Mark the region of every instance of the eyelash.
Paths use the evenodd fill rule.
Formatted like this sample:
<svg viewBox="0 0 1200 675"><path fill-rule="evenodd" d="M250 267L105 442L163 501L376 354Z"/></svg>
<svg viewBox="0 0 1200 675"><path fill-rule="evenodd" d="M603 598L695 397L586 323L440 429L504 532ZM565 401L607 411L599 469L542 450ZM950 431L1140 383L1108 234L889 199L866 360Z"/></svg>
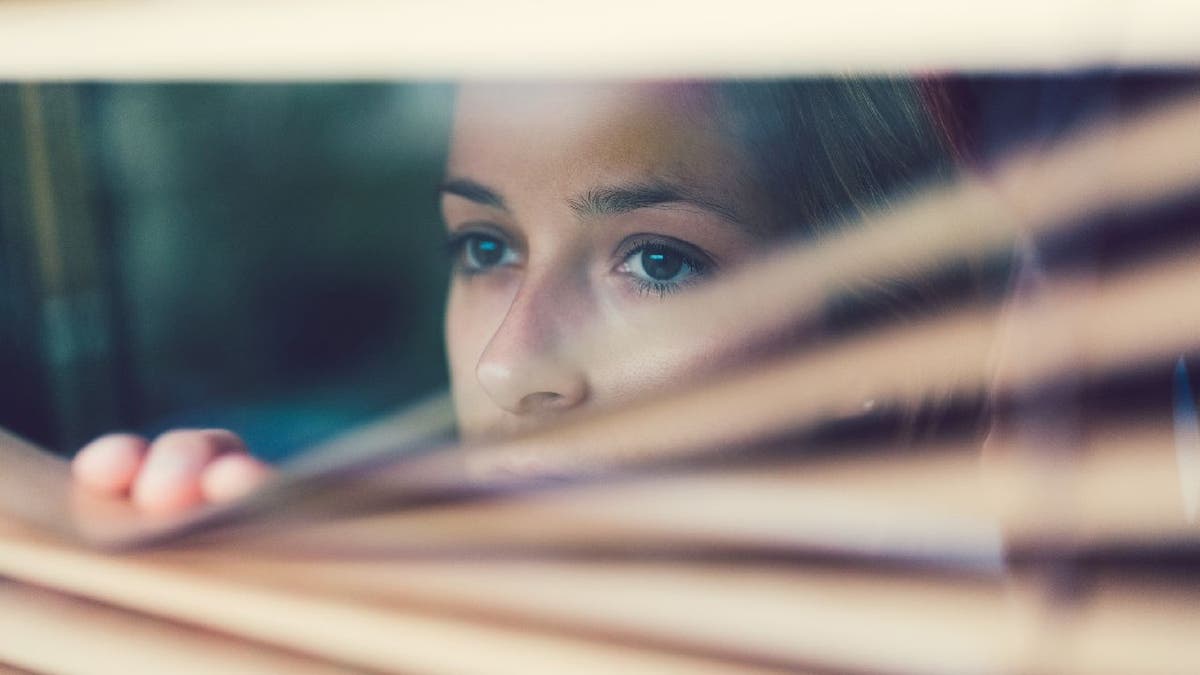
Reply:
<svg viewBox="0 0 1200 675"><path fill-rule="evenodd" d="M690 278L682 282L650 281L627 274L636 285L639 295L657 295L662 299L700 281L711 273L711 269L715 265L708 256L699 251L689 252L695 247L682 241L667 237L653 237L639 236L626 242L619 248L617 269L625 264L629 259L651 247L660 247L668 249L677 254L696 273Z"/></svg>

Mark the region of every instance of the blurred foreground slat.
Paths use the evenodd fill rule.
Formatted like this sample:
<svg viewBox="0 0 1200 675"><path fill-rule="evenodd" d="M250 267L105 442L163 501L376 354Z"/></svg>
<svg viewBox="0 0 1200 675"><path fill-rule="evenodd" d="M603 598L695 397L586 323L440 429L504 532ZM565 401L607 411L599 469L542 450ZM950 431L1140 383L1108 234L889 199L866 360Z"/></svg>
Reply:
<svg viewBox="0 0 1200 675"><path fill-rule="evenodd" d="M217 672L235 674L282 672L317 675L347 672L345 666L320 662L291 653L252 644L238 638L162 620L159 616L140 614L0 578L0 632L5 636L0 661L37 672L89 674L160 672L200 675Z"/></svg>
<svg viewBox="0 0 1200 675"><path fill-rule="evenodd" d="M1148 64L1193 65L1200 60L1191 29L1197 18L1194 5L1174 0L1158 0L1130 5L1012 2L980 12L946 0L924 0L901 7L875 2L866 13L860 3L799 6L784 0L755 0L741 4L738 12L705 12L680 1L633 2L626 0L595 7L514 0L502 4L461 0L433 3L394 3L368 0L334 3L311 0L281 6L270 2L177 2L8 0L0 8L0 76L11 78L301 79L316 78L641 77L760 76L773 74L1053 68Z"/></svg>
<svg viewBox="0 0 1200 675"><path fill-rule="evenodd" d="M382 608L322 594L276 589L249 579L210 573L204 565L163 563L152 559L112 557L56 543L9 522L0 523L0 574L113 606L163 618L310 656L376 671L397 672L543 672L565 668L575 672L755 672L762 668L605 640L590 640L568 635L430 613L417 608L394 607ZM16 660L15 648L0 646L0 660Z"/></svg>
<svg viewBox="0 0 1200 675"><path fill-rule="evenodd" d="M930 574L911 571L770 563L505 559L276 559L229 552L162 552L115 558L58 544L16 526L6 526L0 546L0 573L109 605L305 654L372 669L444 672L518 672L571 665L572 671L599 672L616 667L636 672L727 672L776 668L879 672L1094 672L1098 667L1140 672L1192 672L1200 663L1190 639L1200 615L1200 588L1194 579L1175 583L1124 572L1081 578L1077 590L1065 599L1046 596L1039 574L991 575ZM191 636L175 625L162 631L178 643L158 642L160 648L178 653L219 636L207 631ZM227 649L222 656L251 669L270 662L256 651L243 660ZM31 620L60 611L44 599L30 609ZM6 646L0 659L34 658L24 649ZM69 606L61 613L69 619L83 611ZM89 631L102 631L102 624L88 620ZM88 609L99 619L112 609Z"/></svg>

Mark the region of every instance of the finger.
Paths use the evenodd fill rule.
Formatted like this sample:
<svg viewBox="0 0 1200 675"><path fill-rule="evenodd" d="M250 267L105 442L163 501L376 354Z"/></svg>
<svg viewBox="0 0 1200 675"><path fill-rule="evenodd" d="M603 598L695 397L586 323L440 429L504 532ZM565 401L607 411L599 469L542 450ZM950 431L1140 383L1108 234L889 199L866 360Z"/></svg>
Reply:
<svg viewBox="0 0 1200 675"><path fill-rule="evenodd" d="M77 453L71 464L72 473L77 483L92 491L108 494L123 494L129 490L143 464L148 446L146 439L132 434L109 434L98 438L85 446Z"/></svg>
<svg viewBox="0 0 1200 675"><path fill-rule="evenodd" d="M140 473L133 484L132 497L135 504L146 511L160 513L174 512L201 505L205 500L202 484L203 471L218 456L227 453L244 453L246 449L240 438L226 430L181 430L166 433L156 439L151 445Z"/></svg>
<svg viewBox="0 0 1200 675"><path fill-rule="evenodd" d="M254 490L269 478L273 472L270 466L247 454L236 453L223 455L212 462L205 471L202 480L202 490L204 498L211 502L218 503L227 502L241 497Z"/></svg>

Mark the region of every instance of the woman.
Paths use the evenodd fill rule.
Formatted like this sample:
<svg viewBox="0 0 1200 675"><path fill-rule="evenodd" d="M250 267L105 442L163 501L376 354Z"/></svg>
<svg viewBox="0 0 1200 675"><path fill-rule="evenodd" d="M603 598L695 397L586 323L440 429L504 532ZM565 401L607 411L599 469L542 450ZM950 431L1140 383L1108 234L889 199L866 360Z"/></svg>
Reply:
<svg viewBox="0 0 1200 675"><path fill-rule="evenodd" d="M445 328L452 391L460 432L466 438L515 431L572 411L624 402L745 358L749 347L725 326L673 335L669 320L657 323L635 308L662 302L731 268L753 263L771 243L785 237L811 238L866 211L884 206L890 194L949 172L947 155L917 83L900 80L826 80L799 82L466 86L460 92L441 203L454 264ZM78 481L91 489L129 496L145 510L165 512L238 496L263 480L270 468L250 456L238 436L222 429L170 431L153 442L126 433L102 437L81 450L73 465ZM583 334L629 323L637 315L635 330L667 337L666 347L642 354L582 359L565 348Z"/></svg>

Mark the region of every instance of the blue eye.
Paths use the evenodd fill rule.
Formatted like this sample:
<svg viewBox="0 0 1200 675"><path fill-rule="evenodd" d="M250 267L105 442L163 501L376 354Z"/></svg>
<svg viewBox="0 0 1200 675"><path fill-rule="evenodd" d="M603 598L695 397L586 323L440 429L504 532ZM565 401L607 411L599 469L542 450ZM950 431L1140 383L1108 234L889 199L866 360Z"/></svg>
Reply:
<svg viewBox="0 0 1200 675"><path fill-rule="evenodd" d="M477 232L454 235L449 242L449 247L459 269L467 273L482 273L497 267L513 263L517 257L515 252L501 237Z"/></svg>
<svg viewBox="0 0 1200 675"><path fill-rule="evenodd" d="M660 242L641 242L634 244L633 248L624 258L618 270L632 277L642 292L655 293L662 296L675 291L697 280L705 274L709 265L701 260L700 255L686 252L680 247Z"/></svg>
<svg viewBox="0 0 1200 675"><path fill-rule="evenodd" d="M681 254L664 247L648 247L641 252L640 261L642 271L649 277L657 281L673 281L679 276L687 276L694 271Z"/></svg>
<svg viewBox="0 0 1200 675"><path fill-rule="evenodd" d="M474 237L468 241L466 249L468 258L474 266L483 267L490 267L498 264L503 257L505 250L504 244L496 239L481 237Z"/></svg>

